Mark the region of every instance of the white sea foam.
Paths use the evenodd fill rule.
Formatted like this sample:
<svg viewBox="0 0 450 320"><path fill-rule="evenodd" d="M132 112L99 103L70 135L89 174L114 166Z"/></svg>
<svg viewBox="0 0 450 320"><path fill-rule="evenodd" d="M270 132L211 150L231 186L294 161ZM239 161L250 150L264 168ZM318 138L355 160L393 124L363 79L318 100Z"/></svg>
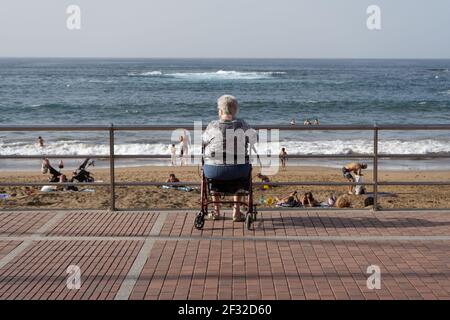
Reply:
<svg viewBox="0 0 450 320"><path fill-rule="evenodd" d="M132 72L128 73L128 76L142 77L151 76L161 76L164 74L160 71L147 71L145 72Z"/></svg>
<svg viewBox="0 0 450 320"><path fill-rule="evenodd" d="M286 73L284 72L275 71L271 72L259 72L253 71L249 72L231 71L219 70L215 72L188 72L184 73L180 72L172 73L164 73L160 71L133 72L127 74L129 76L154 77L158 77L162 76L175 78L189 80L250 80L267 79L277 75L282 75Z"/></svg>
<svg viewBox="0 0 450 320"><path fill-rule="evenodd" d="M116 81L110 80L105 80L95 79L91 79L87 81L90 83L113 83Z"/></svg>
<svg viewBox="0 0 450 320"><path fill-rule="evenodd" d="M45 154L68 155L88 155L90 154L109 155L109 146L105 144L93 144L69 141L63 141L49 144L43 149L33 144L19 143L6 143L0 140L0 155L38 155ZM280 142L280 147L286 147L288 154L369 154L373 152L372 140L363 139L349 141L345 140L289 141L284 141ZM401 140L381 140L379 146L379 152L386 154L421 154L423 155L441 153L450 153L450 141L446 140L442 140L423 139L421 140L407 141ZM159 143L131 143L116 145L115 150L116 154L146 154L150 155L165 154L170 154L169 148L169 144ZM263 154L267 147L264 145L257 145L258 153ZM195 154L200 152L200 146L193 146L192 150ZM274 150L274 144L269 146L276 154L279 150Z"/></svg>

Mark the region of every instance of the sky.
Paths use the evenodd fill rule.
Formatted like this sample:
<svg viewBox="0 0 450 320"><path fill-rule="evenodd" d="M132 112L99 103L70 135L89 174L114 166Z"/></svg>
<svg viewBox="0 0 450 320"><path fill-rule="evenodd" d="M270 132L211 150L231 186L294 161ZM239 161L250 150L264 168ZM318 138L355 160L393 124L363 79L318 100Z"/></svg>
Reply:
<svg viewBox="0 0 450 320"><path fill-rule="evenodd" d="M450 58L450 0L234 0L38 0L0 0L0 57L82 57L179 58L422 58ZM81 30L68 30L66 23L69 16L66 12L68 5L78 5L81 10ZM381 30L369 30L365 24L369 16L366 12L369 5L378 5L381 11Z"/></svg>

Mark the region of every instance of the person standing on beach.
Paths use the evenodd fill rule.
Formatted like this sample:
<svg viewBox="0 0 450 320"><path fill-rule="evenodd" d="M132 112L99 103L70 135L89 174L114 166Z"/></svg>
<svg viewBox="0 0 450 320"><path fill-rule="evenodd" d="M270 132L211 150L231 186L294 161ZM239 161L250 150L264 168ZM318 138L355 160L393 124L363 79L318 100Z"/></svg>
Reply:
<svg viewBox="0 0 450 320"><path fill-rule="evenodd" d="M362 171L362 169L367 169L367 164L365 163L356 163L354 162L347 165L342 168L343 176L346 179L350 182L355 182L355 178L352 174L352 173L359 176L363 176ZM348 192L349 194L353 194L353 185L348 186Z"/></svg>
<svg viewBox="0 0 450 320"><path fill-rule="evenodd" d="M172 166L176 166L176 149L175 144L172 144L170 148L171 156L171 164Z"/></svg>
<svg viewBox="0 0 450 320"><path fill-rule="evenodd" d="M319 119L317 117L314 121L314 125L320 125Z"/></svg>
<svg viewBox="0 0 450 320"><path fill-rule="evenodd" d="M181 161L181 165L186 164L187 161L186 160L188 156L189 152L189 135L187 131L185 129L182 136L180 136L180 151Z"/></svg>
<svg viewBox="0 0 450 320"><path fill-rule="evenodd" d="M285 148L283 147L280 152L279 156L281 164L282 169L284 169L285 171L287 158L288 155Z"/></svg>

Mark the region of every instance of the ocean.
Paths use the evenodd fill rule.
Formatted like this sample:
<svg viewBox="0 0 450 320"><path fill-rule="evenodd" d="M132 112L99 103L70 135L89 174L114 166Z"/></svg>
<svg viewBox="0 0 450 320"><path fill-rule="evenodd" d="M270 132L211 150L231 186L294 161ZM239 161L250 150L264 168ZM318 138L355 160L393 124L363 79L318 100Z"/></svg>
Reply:
<svg viewBox="0 0 450 320"><path fill-rule="evenodd" d="M238 98L240 105L239 116L251 124L288 124L294 116L298 124L307 119L318 119L323 124L450 124L450 60L344 60L180 59L20 59L0 59L0 125L70 124L75 125L94 124L107 125L111 123L132 125L169 124L192 124L194 120L206 123L217 117L216 100L221 94L232 94ZM41 134L46 142L45 154L108 154L107 135L96 132L0 132L0 154L42 154L42 150L36 146L36 137ZM367 154L372 152L372 133L354 132L289 132L281 134L281 144L289 154ZM450 152L450 133L441 131L433 132L382 132L380 136L380 152L404 154L410 153L427 155ZM171 132L123 132L116 135L116 154L168 154ZM423 161L393 161L383 164L387 168L450 168L449 160L427 160ZM3 161L0 170L23 169L36 170L36 161ZM122 165L166 164L165 161L136 161L123 162ZM326 165L339 166L343 160L322 162ZM312 164L303 159L299 164Z"/></svg>

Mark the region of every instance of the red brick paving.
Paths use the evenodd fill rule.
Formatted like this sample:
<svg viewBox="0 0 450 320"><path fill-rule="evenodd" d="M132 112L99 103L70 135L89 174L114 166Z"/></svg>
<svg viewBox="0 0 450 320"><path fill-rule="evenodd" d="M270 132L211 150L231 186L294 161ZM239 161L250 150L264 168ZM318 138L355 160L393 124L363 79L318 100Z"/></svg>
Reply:
<svg viewBox="0 0 450 320"><path fill-rule="evenodd" d="M42 241L36 243L26 251L18 256L0 272L0 298L5 299L113 299L119 288L141 246L138 241ZM66 286L67 275L66 270L69 265L76 265L80 267L82 284L80 290L69 290Z"/></svg>
<svg viewBox="0 0 450 320"><path fill-rule="evenodd" d="M53 236L140 236L144 236L149 234L152 227L157 218L157 214L138 212L114 212L101 211L97 212L77 212L69 214L64 220L46 234Z"/></svg>
<svg viewBox="0 0 450 320"><path fill-rule="evenodd" d="M18 246L21 242L19 241L0 241L0 259L1 259L8 254Z"/></svg>
<svg viewBox="0 0 450 320"><path fill-rule="evenodd" d="M259 220L254 231L249 231L232 222L229 211L224 220L206 221L204 229L200 232L192 226L196 212L192 212L175 215L169 215L160 235L171 236L189 236L193 235L214 236L309 236L398 236L431 235L450 235L450 213L426 212L382 212L378 213L366 212L335 212L319 211L313 212L301 211L267 212L258 213Z"/></svg>
<svg viewBox="0 0 450 320"><path fill-rule="evenodd" d="M57 214L53 212L38 212L40 213L32 212L2 212L0 216L0 235L13 235L17 236L26 235L30 235L34 233L47 222Z"/></svg>
<svg viewBox="0 0 450 320"><path fill-rule="evenodd" d="M420 241L416 240L384 242L350 241L294 241L211 239L174 240L156 239L130 295L130 299L450 299L450 240ZM24 240L32 242L0 270L0 299L113 299L130 270L144 243L142 238L126 240L102 240L102 237L144 237L148 235L160 213L154 212L70 212L38 238L30 238L57 213L31 212L0 213L0 261ZM375 214L368 212L286 212L262 212L254 231L245 230L242 223L233 223L230 219L206 222L204 230L199 232L191 225L196 212L169 213L160 233L161 236L183 237L284 236L450 236L450 214L445 212L422 212L406 213L384 212ZM82 283L80 290L69 290L66 286L67 275L66 270L69 265L79 265ZM381 290L368 290L366 268L371 264L381 267ZM8 237L16 237L10 242Z"/></svg>
<svg viewBox="0 0 450 320"><path fill-rule="evenodd" d="M288 241L211 241L201 240L199 241L158 241L139 278L131 295L131 299L303 299L427 299L431 298L450 299L450 262L448 252L448 243L440 242L397 242L393 244L375 243L331 243ZM373 263L381 268L382 286L381 290L368 290L366 284L367 277L366 268Z"/></svg>

